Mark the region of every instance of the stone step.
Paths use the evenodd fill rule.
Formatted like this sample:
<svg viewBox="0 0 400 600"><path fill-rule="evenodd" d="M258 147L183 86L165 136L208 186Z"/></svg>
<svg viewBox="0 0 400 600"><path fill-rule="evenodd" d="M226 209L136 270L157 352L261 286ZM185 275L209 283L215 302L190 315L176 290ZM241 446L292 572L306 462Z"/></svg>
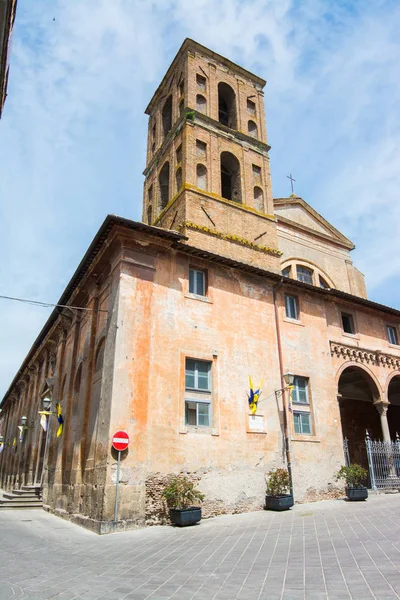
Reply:
<svg viewBox="0 0 400 600"><path fill-rule="evenodd" d="M25 497L36 497L36 498L41 496L40 491L40 489L35 490L35 489L30 490L20 489L16 489L12 490L13 494Z"/></svg>
<svg viewBox="0 0 400 600"><path fill-rule="evenodd" d="M43 508L43 506L42 502L20 503L16 503L12 500L0 500L0 510L21 509L32 509Z"/></svg>
<svg viewBox="0 0 400 600"><path fill-rule="evenodd" d="M41 500L41 498L35 494L31 493L21 495L17 494L13 491L14 492L3 492L3 497L7 499L14 499L19 502L32 502L32 501L36 502Z"/></svg>
<svg viewBox="0 0 400 600"><path fill-rule="evenodd" d="M37 484L33 485L24 485L20 488L23 490L30 490L28 491L36 490L41 491L41 486L40 484Z"/></svg>

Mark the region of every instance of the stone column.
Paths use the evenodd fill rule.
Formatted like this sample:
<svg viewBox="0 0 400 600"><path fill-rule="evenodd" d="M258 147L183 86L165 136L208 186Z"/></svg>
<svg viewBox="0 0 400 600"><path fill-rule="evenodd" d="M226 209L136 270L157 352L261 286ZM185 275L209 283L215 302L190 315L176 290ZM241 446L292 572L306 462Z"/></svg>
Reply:
<svg viewBox="0 0 400 600"><path fill-rule="evenodd" d="M383 439L384 442L390 442L391 440L388 422L387 416L387 412L389 405L388 403L380 402L373 403L380 416Z"/></svg>

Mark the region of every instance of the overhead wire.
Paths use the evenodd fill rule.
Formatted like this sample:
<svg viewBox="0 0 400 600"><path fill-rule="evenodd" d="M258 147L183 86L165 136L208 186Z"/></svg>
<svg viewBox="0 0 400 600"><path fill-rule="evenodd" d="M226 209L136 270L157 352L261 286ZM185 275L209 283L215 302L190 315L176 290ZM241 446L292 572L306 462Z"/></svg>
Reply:
<svg viewBox="0 0 400 600"><path fill-rule="evenodd" d="M47 308L55 307L64 308L72 310L91 311L96 310L91 308L73 306L60 304L56 304L26 299L1 295L0 294L0 299L15 301L31 305ZM104 309L97 309L97 312L108 312L108 310Z"/></svg>

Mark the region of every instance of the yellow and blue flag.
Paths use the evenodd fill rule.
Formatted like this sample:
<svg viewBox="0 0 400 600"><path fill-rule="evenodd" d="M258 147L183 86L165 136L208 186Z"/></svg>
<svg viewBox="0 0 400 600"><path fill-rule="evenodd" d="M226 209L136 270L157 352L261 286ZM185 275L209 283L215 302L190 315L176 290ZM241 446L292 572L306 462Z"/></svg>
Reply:
<svg viewBox="0 0 400 600"><path fill-rule="evenodd" d="M57 415L58 427L57 431L56 436L59 437L62 435L63 429L63 424L64 422L62 414L62 408L60 403L57 403L56 407Z"/></svg>
<svg viewBox="0 0 400 600"><path fill-rule="evenodd" d="M249 408L251 412L251 414L255 414L257 410L257 406L261 392L261 388L263 383L263 379L261 382L258 389L254 390L253 382L251 376L249 376L250 390L249 397L248 395Z"/></svg>

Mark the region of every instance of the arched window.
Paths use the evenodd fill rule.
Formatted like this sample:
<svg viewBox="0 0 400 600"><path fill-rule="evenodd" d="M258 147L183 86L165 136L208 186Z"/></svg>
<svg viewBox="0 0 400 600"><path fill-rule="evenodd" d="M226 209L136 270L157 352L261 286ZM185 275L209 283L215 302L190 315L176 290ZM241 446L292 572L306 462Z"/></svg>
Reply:
<svg viewBox="0 0 400 600"><path fill-rule="evenodd" d="M221 82L218 86L218 96L219 122L226 126L231 127L229 128L237 129L236 106L236 99L235 94L233 90L227 83Z"/></svg>
<svg viewBox="0 0 400 600"><path fill-rule="evenodd" d="M169 162L167 161L163 166L159 174L160 201L160 210L163 210L167 205L169 201L169 177L170 171Z"/></svg>
<svg viewBox="0 0 400 600"><path fill-rule="evenodd" d="M264 196L263 191L260 187L256 186L254 188L254 208L260 212L264 212Z"/></svg>
<svg viewBox="0 0 400 600"><path fill-rule="evenodd" d="M256 124L253 120L249 120L248 123L248 135L256 139L258 138L258 129Z"/></svg>
<svg viewBox="0 0 400 600"><path fill-rule="evenodd" d="M222 152L220 161L221 173L221 194L223 198L241 203L241 191L240 168L239 160L232 154L228 152Z"/></svg>
<svg viewBox="0 0 400 600"><path fill-rule="evenodd" d="M201 113L206 114L207 107L207 103L206 98L202 95L198 94L197 96L196 94L196 110Z"/></svg>
<svg viewBox="0 0 400 600"><path fill-rule="evenodd" d="M177 192L181 189L182 185L182 169L179 167L176 171L176 190Z"/></svg>
<svg viewBox="0 0 400 600"><path fill-rule="evenodd" d="M149 225L153 224L152 223L152 205L149 205L147 209L147 220Z"/></svg>
<svg viewBox="0 0 400 600"><path fill-rule="evenodd" d="M103 366L104 358L105 342L105 338L103 337L99 343L98 346L96 354L95 365L95 372L97 373L101 371Z"/></svg>
<svg viewBox="0 0 400 600"><path fill-rule="evenodd" d="M162 114L162 118L163 134L165 138L171 129L172 125L172 95L170 95L163 105Z"/></svg>
<svg viewBox="0 0 400 600"><path fill-rule="evenodd" d="M197 181L197 186L199 189L206 190L207 188L207 168L202 164L198 164L196 169Z"/></svg>
<svg viewBox="0 0 400 600"><path fill-rule="evenodd" d="M326 289L330 289L330 287L328 283L327 283L323 277L319 276L319 281L320 287Z"/></svg>

